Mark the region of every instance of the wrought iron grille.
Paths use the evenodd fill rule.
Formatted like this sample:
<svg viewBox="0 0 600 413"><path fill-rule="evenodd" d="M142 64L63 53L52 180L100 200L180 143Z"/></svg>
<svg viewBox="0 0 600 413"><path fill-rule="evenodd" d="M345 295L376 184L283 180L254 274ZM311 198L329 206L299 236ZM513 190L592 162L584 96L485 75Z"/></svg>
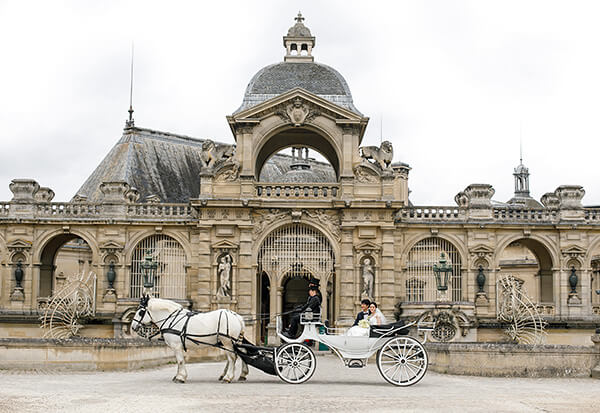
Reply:
<svg viewBox="0 0 600 413"><path fill-rule="evenodd" d="M259 251L258 257L259 273L264 272L279 279L285 275L298 276L304 276L311 274L324 282L334 271L335 258L333 250L327 238L319 231L303 224L291 224L276 229L264 240Z"/></svg>
<svg viewBox="0 0 600 413"><path fill-rule="evenodd" d="M427 238L418 242L410 251L408 256L406 280L406 300L412 302L420 302L435 301L437 297L437 288L433 269L433 265L439 262L440 255L443 251L448 259L448 263L452 265L452 273L448 283L448 291L452 301L461 301L461 263L460 256L456 248L449 242L443 239L437 238Z"/></svg>
<svg viewBox="0 0 600 413"><path fill-rule="evenodd" d="M144 260L148 250L152 252L153 259L158 265L154 281L153 296L159 298L174 298L185 299L186 290L185 286L186 280L186 259L184 250L178 241L166 235L153 235L144 239L137 244L133 252L131 265L130 282L130 294L132 298L137 298L141 297L143 290L143 271L141 265Z"/></svg>

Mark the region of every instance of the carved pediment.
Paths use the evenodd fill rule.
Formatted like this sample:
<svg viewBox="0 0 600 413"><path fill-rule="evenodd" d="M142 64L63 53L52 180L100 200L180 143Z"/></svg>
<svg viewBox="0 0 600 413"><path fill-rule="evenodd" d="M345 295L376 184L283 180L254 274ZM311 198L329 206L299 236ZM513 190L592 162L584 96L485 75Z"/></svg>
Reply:
<svg viewBox="0 0 600 413"><path fill-rule="evenodd" d="M366 241L364 242L359 244L354 247L356 252L362 252L360 253L371 255L371 254L379 252L381 248L381 246L370 241Z"/></svg>
<svg viewBox="0 0 600 413"><path fill-rule="evenodd" d="M109 241L108 241L100 245L100 249L103 250L107 250L111 249L116 250L121 250L125 247L123 245L115 241L111 241L113 240Z"/></svg>
<svg viewBox="0 0 600 413"><path fill-rule="evenodd" d="M487 256L492 255L494 251L491 247L481 244L469 250L470 254L475 255L473 256L483 257Z"/></svg>
<svg viewBox="0 0 600 413"><path fill-rule="evenodd" d="M574 257L579 257L585 254L586 250L583 248L577 245L572 245L570 246L562 249L561 252L564 256Z"/></svg>
<svg viewBox="0 0 600 413"><path fill-rule="evenodd" d="M7 247L9 251L21 251L30 249L32 247L32 243L29 241L18 239L7 244Z"/></svg>
<svg viewBox="0 0 600 413"><path fill-rule="evenodd" d="M238 246L239 245L228 240L221 240L211 245L212 249L215 250L226 252L227 251L233 251L237 250Z"/></svg>
<svg viewBox="0 0 600 413"><path fill-rule="evenodd" d="M238 113L232 116L228 116L228 120L233 131L235 132L236 127L247 127L249 122L254 123L258 123L262 120L270 116L277 115L285 122L295 126L301 126L312 121L319 116L325 116L335 121L341 125L348 123L360 125L362 135L369 119L362 116L307 91L301 88L294 88L294 89Z"/></svg>

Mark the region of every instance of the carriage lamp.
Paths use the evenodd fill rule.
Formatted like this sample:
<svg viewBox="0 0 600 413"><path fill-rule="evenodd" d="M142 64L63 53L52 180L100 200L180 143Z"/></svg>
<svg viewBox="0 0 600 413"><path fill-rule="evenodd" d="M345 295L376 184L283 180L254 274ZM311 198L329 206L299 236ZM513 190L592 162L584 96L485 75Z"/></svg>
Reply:
<svg viewBox="0 0 600 413"><path fill-rule="evenodd" d="M143 284L143 288L154 288L154 279L156 271L158 264L153 259L151 250L147 250L146 254L145 259L141 264L144 279Z"/></svg>
<svg viewBox="0 0 600 413"><path fill-rule="evenodd" d="M16 288L22 288L21 284L22 282L24 273L22 267L22 262L23 261L19 260L16 265L16 267L14 271L14 275L16 283Z"/></svg>
<svg viewBox="0 0 600 413"><path fill-rule="evenodd" d="M448 288L448 279L452 271L452 266L447 264L447 261L444 253L441 253L440 259L439 261L439 265L435 264L433 266L433 271L436 278L436 282L438 291L446 291Z"/></svg>

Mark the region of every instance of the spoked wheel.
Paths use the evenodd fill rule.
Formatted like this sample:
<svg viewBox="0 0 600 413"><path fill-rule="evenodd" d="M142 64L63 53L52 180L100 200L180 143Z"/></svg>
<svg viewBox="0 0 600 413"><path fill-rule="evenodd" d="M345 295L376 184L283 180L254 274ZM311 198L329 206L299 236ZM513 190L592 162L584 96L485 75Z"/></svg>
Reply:
<svg viewBox="0 0 600 413"><path fill-rule="evenodd" d="M415 384L424 376L428 366L428 357L425 349L416 339L409 337L396 337L388 340L378 352L377 357L377 364L379 371L386 381L397 386L409 386Z"/></svg>
<svg viewBox="0 0 600 413"><path fill-rule="evenodd" d="M292 384L299 384L308 380L314 373L316 366L316 359L312 350L306 345L298 343L288 343L281 346L276 350L275 361L276 373L284 382Z"/></svg>

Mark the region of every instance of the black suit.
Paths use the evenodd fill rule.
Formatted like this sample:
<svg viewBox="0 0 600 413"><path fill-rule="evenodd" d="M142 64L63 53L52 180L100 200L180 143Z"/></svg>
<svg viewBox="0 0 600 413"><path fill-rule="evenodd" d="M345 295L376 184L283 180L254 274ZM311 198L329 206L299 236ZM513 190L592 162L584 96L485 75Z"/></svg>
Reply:
<svg viewBox="0 0 600 413"><path fill-rule="evenodd" d="M297 308L291 316L290 319L290 326L288 332L289 336L296 336L300 318L300 314L307 311L311 311L314 313L320 313L321 300L318 294L314 296L309 296L307 302L302 306Z"/></svg>
<svg viewBox="0 0 600 413"><path fill-rule="evenodd" d="M367 312L360 311L357 315L356 319L353 325L354 326L358 325L359 321L368 317L369 313L368 309Z"/></svg>

